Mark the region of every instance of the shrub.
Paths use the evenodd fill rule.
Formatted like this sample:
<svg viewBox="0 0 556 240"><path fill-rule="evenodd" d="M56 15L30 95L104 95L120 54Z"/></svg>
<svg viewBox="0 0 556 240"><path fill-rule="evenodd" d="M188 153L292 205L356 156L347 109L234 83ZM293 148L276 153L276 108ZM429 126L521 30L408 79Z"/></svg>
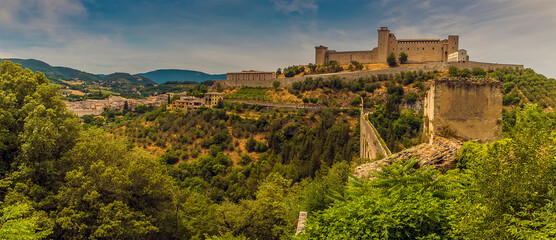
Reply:
<svg viewBox="0 0 556 240"><path fill-rule="evenodd" d="M448 76L451 77L458 77L459 75L459 68L455 66L450 66L448 72Z"/></svg>
<svg viewBox="0 0 556 240"><path fill-rule="evenodd" d="M252 158L248 154L244 154L243 156L242 154L240 161L239 159L239 164L243 166L245 166L251 163L252 162Z"/></svg>
<svg viewBox="0 0 556 240"><path fill-rule="evenodd" d="M412 92L411 92L406 95L405 95L404 99L407 104L411 104L415 103L418 99L418 95L416 93Z"/></svg>
<svg viewBox="0 0 556 240"><path fill-rule="evenodd" d="M170 164L174 164L178 162L179 160L179 159L178 155L176 151L172 149L169 149L162 155L162 159L165 163Z"/></svg>
<svg viewBox="0 0 556 240"><path fill-rule="evenodd" d="M394 53L391 53L387 58L387 63L391 66L396 66L396 59Z"/></svg>
<svg viewBox="0 0 556 240"><path fill-rule="evenodd" d="M401 52L399 55L399 61L402 65L403 64L407 63L408 57L408 56L405 52Z"/></svg>

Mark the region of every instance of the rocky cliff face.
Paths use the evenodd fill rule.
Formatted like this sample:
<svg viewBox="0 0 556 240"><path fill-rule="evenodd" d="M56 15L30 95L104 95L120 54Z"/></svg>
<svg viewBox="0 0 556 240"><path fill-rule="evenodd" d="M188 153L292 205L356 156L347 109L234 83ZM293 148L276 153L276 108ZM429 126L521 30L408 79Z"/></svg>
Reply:
<svg viewBox="0 0 556 240"><path fill-rule="evenodd" d="M454 139L449 139L440 137L436 137L432 144L427 143L421 144L397 153L378 161L365 164L359 166L354 170L354 174L357 178L368 177L372 171L379 170L381 165L390 164L402 159L408 159L414 156L418 161L418 167L423 166L431 166L442 169L455 167L455 158L460 148L464 142Z"/></svg>

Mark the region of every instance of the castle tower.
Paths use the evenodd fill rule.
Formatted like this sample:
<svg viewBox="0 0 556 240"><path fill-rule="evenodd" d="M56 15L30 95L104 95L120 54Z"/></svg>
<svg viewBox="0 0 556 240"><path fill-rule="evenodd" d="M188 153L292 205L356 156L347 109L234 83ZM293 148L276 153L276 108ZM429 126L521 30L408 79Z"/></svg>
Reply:
<svg viewBox="0 0 556 240"><path fill-rule="evenodd" d="M454 52L457 52L459 48L458 49L459 40L459 36L457 35L449 35L448 38L448 48L447 46L448 55Z"/></svg>
<svg viewBox="0 0 556 240"><path fill-rule="evenodd" d="M326 55L327 51L328 48L324 46L320 45L321 46L316 46L315 49L316 49L315 62L316 65L323 65L327 63Z"/></svg>
<svg viewBox="0 0 556 240"><path fill-rule="evenodd" d="M388 45L389 40L390 32L388 28L386 27L380 27L378 31L378 46L377 51L378 49L377 59L381 62L386 62L387 56L388 56L388 52L389 44Z"/></svg>

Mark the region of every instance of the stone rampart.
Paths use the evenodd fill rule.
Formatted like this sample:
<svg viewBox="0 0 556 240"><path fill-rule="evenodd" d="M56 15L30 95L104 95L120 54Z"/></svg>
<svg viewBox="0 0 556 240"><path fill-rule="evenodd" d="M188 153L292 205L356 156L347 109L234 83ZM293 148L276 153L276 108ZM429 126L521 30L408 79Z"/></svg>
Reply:
<svg viewBox="0 0 556 240"><path fill-rule="evenodd" d="M391 152L382 140L374 127L367 119L368 114L362 113L360 117L360 157L365 158L374 159L380 156L385 157L391 155Z"/></svg>
<svg viewBox="0 0 556 240"><path fill-rule="evenodd" d="M262 81L243 80L237 80L233 81L223 80L215 81L225 87L271 87L273 81L280 81L282 87L287 87L291 86L293 82L302 81L308 77L316 78L320 77L327 78L334 75L345 81L349 81L363 77L370 77L374 75L385 74L393 74L400 73L403 71L422 71L427 72L436 70L439 71L447 71L451 65L459 68L471 70L476 67L481 67L487 70L501 68L518 68L522 69L524 65L510 64L484 63L480 62L432 62L429 63L396 67L378 70L338 73L319 74L288 78L275 78Z"/></svg>

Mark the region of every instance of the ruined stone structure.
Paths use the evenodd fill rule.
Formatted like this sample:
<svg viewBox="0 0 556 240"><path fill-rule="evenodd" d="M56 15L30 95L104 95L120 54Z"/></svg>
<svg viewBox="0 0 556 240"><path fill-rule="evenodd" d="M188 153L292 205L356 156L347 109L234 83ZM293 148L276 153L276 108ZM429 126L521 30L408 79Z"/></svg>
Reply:
<svg viewBox="0 0 556 240"><path fill-rule="evenodd" d="M362 110L360 118L360 158L374 159L378 157L386 157L392 154L374 127L367 119L368 114Z"/></svg>
<svg viewBox="0 0 556 240"><path fill-rule="evenodd" d="M304 232L303 228L304 229L307 217L307 212L300 212L299 215L298 220L298 224L297 226L295 235L297 235Z"/></svg>
<svg viewBox="0 0 556 240"><path fill-rule="evenodd" d="M477 140L481 142L488 142L500 139L502 131L502 101L501 82L495 80L485 79L448 79L445 78L436 80L427 93L424 104L424 134L427 136L431 143L435 136L454 137L460 138L464 140Z"/></svg>
<svg viewBox="0 0 556 240"><path fill-rule="evenodd" d="M248 70L250 71L235 72L231 72L226 74L226 81L231 83L235 83L235 85L240 86L243 84L245 85L249 85L249 83L255 82L264 82L276 78L276 73L274 72L266 72L262 71Z"/></svg>
<svg viewBox="0 0 556 240"><path fill-rule="evenodd" d="M447 62L449 53L458 52L459 40L459 36L455 35L451 35L446 39L442 40L438 39L397 39L395 35L389 31L388 27L381 27L378 30L378 46L368 51L351 51L339 52L334 50L330 50L326 47L321 45L316 47L315 64L322 65L334 60L341 64L348 64L352 61L368 64L373 63L381 63L386 62L387 56L392 52L397 58L400 52L405 52L408 56L408 61L421 63L424 62Z"/></svg>

